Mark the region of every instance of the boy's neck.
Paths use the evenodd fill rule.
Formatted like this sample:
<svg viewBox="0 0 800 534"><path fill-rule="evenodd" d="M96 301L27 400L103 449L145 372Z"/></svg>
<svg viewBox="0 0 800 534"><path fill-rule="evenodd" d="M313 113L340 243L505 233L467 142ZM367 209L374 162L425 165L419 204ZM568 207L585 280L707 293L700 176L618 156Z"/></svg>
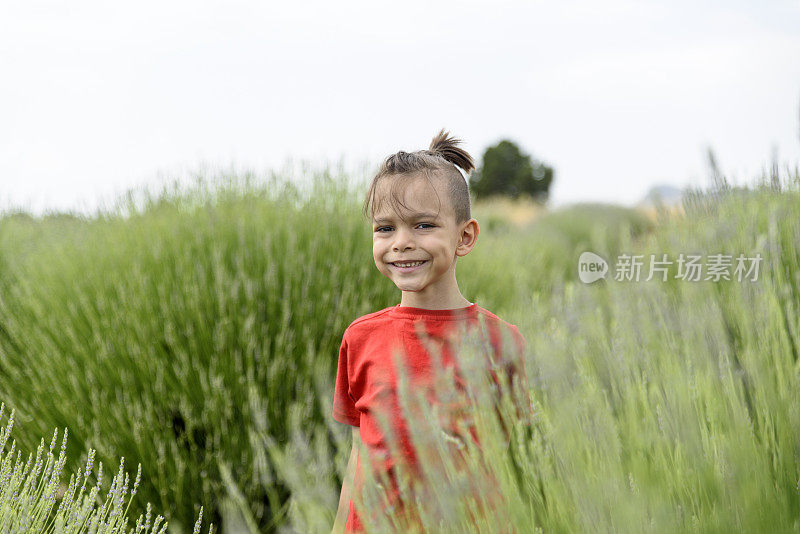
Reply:
<svg viewBox="0 0 800 534"><path fill-rule="evenodd" d="M448 297L425 297L416 292L407 292L403 291L400 304L401 307L411 307L436 310L464 308L469 306L473 303L470 302L459 293Z"/></svg>

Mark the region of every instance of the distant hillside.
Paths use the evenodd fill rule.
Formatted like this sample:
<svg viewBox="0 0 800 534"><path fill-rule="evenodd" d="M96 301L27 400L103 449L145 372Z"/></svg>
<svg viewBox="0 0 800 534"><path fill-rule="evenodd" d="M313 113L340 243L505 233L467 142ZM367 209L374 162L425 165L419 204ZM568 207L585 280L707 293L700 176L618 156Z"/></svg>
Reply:
<svg viewBox="0 0 800 534"><path fill-rule="evenodd" d="M641 207L654 207L661 205L668 207L674 207L680 205L683 193L679 188L669 185L658 185L651 188L647 194L638 205Z"/></svg>

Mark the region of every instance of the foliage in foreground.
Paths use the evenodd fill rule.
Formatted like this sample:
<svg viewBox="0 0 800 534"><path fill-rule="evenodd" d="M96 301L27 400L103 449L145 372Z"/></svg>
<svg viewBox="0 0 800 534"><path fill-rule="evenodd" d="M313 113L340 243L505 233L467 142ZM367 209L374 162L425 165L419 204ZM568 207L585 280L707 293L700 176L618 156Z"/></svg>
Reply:
<svg viewBox="0 0 800 534"><path fill-rule="evenodd" d="M440 473L431 483L437 491L407 494L425 528L440 532L499 532L511 523L520 532L782 532L800 529L800 352L800 198L796 180L783 192L756 190L744 195L694 197L685 219L666 220L653 234L636 242L623 238L622 247L627 253L667 255L674 260L682 253L762 255L758 280L682 281L675 278L674 264L667 281L617 282L612 278L591 285L569 282L547 294L530 294L507 317L519 326L529 343L526 364L536 414L528 432L516 432L506 449L495 428L481 435L484 452L467 461L488 458L489 473L469 469L467 478L478 488L499 487L503 503L485 515L471 516L484 495L478 490L471 497L463 492L463 474L441 474L449 455L434 455L427 470ZM282 459L282 472L291 474L291 519L296 529L322 532L336 507L320 498L319 483L346 466L347 433L341 450L325 450L321 432L293 425L293 442ZM403 520L388 513L374 519L372 532L389 532ZM374 510L379 497L365 495L361 507ZM514 260L503 265L522 265L525 256L519 254ZM477 421L490 420L480 408L475 412ZM613 258L603 247L594 251ZM428 422L437 420L429 407Z"/></svg>
<svg viewBox="0 0 800 534"><path fill-rule="evenodd" d="M264 446L265 435L284 445L289 439L288 413L295 413L305 427L324 428L329 415L320 409L326 400L317 395L319 385L332 382L342 332L353 318L397 303L396 288L375 269L370 252L371 227L360 216L360 194L345 190L329 176L320 175L308 193L278 179L261 185L232 180L209 192L202 188L148 196L140 204L133 198L115 211L90 219L61 216L36 220L20 215L5 218L0 226L0 396L28 421L17 439L31 450L52 425L68 427L81 446L97 449L97 457L110 464L119 454L143 465L142 496L168 512L171 525L191 523L200 502L214 523L222 523L223 503L233 503L245 521L271 532L287 519L289 488ZM534 290L550 287L548 280L526 271L498 272L496 257L506 244L490 233L482 234L487 243L465 263L464 291L499 313L512 304L519 284ZM66 464L74 469L86 459L68 450ZM525 248L536 258L536 243L532 241ZM328 444L338 442L338 435L329 433Z"/></svg>
<svg viewBox="0 0 800 534"><path fill-rule="evenodd" d="M369 249L369 227L358 218L358 202L323 187L306 199L277 189L157 199L144 211L89 220L0 224L0 395L29 419L22 441L32 449L48 426L62 425L109 463L118 453L143 465L142 495L174 513L170 518L190 525L200 501L216 523L221 502L233 502L252 533L289 528L307 533L330 530L350 444L348 429L330 419L335 358L341 334L351 319L397 302L396 288L375 271ZM463 294L520 327L528 341L527 370L538 415L527 434L519 431L506 449L484 432L487 463L508 503L498 511L526 531L534 524L551 531L694 531L792 529L798 516L797 391L799 201L795 190L779 194L756 193L712 199L688 209L686 220L668 221L654 231L626 213L599 208L546 217L507 233L483 233L480 245L458 265ZM767 260L759 283L703 282L598 283L588 287L575 282L578 253L587 247L609 259L620 252L760 253ZM458 479L439 477L445 489L423 499L419 514L430 527L446 510L458 510L452 527L465 526L472 496L452 490ZM67 464L75 466L80 459L68 451Z"/></svg>
<svg viewBox="0 0 800 534"><path fill-rule="evenodd" d="M261 444L260 434L268 434L281 443L287 440L286 412L298 398L306 403L305 424L320 424L312 380L333 370L341 334L351 317L366 313L377 303L391 304L392 288L380 284L368 250L360 247L371 231L360 218L358 205L322 176L310 196L286 183L254 184L243 191L230 184L211 193L198 190L148 197L142 207L134 202L110 214L86 220L9 221L0 227L0 396L28 421L18 440L31 449L50 425L67 426L84 447L92 446L107 464L120 454L143 465L142 497L164 509L171 524L191 525L199 502L213 522L221 525L224 503L232 502L263 531L273 531L285 518L288 492ZM68 451L68 465L75 466L84 459Z"/></svg>
<svg viewBox="0 0 800 534"><path fill-rule="evenodd" d="M145 516L139 516L135 524L128 529L129 520L128 512L130 504L138 490L141 477L141 464L128 498L129 476L124 471L124 458L121 459L118 473L113 479L105 499L100 497L103 479L103 463L99 463L95 483L88 489L87 484L93 475L95 451L90 449L83 476L70 474L69 483L65 487L61 479L66 459L67 430L65 429L58 459L53 454L57 440L58 431L56 430L46 454L44 438L40 443L35 458L31 453L23 465L21 452L14 441L7 445L14 423L13 410L8 421L0 430L0 531L21 533L96 534L128 533L135 534L165 534L168 525L160 514L152 518L149 502ZM193 532L199 534L203 512L201 507ZM6 404L0 404L0 421L4 414ZM213 533L213 525L209 525L209 533Z"/></svg>

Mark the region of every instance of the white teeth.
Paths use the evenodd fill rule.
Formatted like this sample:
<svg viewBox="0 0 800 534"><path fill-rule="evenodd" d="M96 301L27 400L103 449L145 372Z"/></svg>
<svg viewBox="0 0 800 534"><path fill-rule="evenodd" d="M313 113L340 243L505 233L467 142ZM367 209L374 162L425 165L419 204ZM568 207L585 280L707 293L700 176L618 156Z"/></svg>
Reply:
<svg viewBox="0 0 800 534"><path fill-rule="evenodd" d="M421 261L417 261L419 262L403 263L395 263L393 264L399 267L412 267L420 265L425 262Z"/></svg>

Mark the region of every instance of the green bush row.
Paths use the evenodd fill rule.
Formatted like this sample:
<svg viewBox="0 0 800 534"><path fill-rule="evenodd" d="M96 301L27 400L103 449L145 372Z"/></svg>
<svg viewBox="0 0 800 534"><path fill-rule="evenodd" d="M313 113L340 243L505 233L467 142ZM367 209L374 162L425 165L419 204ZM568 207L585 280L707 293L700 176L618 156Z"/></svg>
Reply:
<svg viewBox="0 0 800 534"><path fill-rule="evenodd" d="M323 172L304 191L275 179L264 184L230 180L217 188L162 193L91 219L6 217L0 225L0 398L13 406L25 424L18 441L30 451L51 427L67 427L78 444L109 464L120 455L142 465L141 495L165 510L172 525L191 525L201 505L218 525L229 505L251 530L272 532L289 522L299 531L325 531L332 523L349 445L347 430L330 418L335 363L342 332L353 318L398 303L396 288L373 268L369 225L359 216L360 194ZM525 500L513 514L549 529L585 529L593 520L604 526L657 524L689 529L691 524L727 527L790 523L799 503L790 488L795 467L789 440L796 427L794 387L797 376L787 358L796 354L798 213L796 191L723 197L693 204L686 219L668 222L656 230L633 211L593 205L550 214L524 229L484 235L479 247L458 263L463 294L520 327L529 343L528 374L542 416L537 435L518 444L514 451ZM589 248L609 258L621 252L693 252L689 250L769 253L769 268L760 284L666 282L637 285L608 281L585 287L576 280L578 254ZM772 469L748 474L755 489L747 494L733 489L730 473L748 466L768 467ZM735 507L758 510L757 490L773 499L763 520L743 518ZM76 470L89 457L68 451L66 464ZM770 368L759 359L762 349L769 351ZM627 503L614 511L614 498ZM135 501L131 512L145 512Z"/></svg>

